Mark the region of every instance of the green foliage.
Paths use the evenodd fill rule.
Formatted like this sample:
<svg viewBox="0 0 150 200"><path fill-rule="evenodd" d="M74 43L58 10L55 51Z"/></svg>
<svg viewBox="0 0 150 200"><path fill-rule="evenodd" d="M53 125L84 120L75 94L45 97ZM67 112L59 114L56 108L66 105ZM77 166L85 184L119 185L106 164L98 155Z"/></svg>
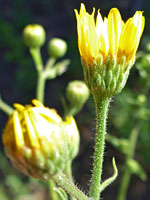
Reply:
<svg viewBox="0 0 150 200"><path fill-rule="evenodd" d="M136 160L132 159L128 159L127 162L127 166L129 170L131 173L136 175L144 181L146 181L147 177L147 176L143 168L142 167Z"/></svg>
<svg viewBox="0 0 150 200"><path fill-rule="evenodd" d="M113 127L114 125L115 135L126 138L120 139L113 136L109 135L107 140L117 149L121 152L126 154L128 150L127 146L129 136L130 138L131 131L137 124L139 128L139 133L137 145L136 150L137 152L145 162L144 164L148 166L150 165L149 153L150 143L150 132L149 134L150 126L150 99L149 95L150 85L150 58L149 43L147 43L146 50L138 52L136 62L134 67L133 65L133 74L129 80L128 86L122 92L122 93L115 97L115 100L111 110L111 123ZM150 42L150 38L149 41Z"/></svg>

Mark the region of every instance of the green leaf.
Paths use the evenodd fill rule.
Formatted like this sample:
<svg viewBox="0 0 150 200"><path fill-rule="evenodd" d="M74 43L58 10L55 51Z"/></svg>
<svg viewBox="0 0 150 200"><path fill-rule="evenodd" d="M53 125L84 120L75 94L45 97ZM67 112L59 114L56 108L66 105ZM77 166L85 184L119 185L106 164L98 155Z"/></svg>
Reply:
<svg viewBox="0 0 150 200"><path fill-rule="evenodd" d="M118 175L118 170L115 162L115 158L113 157L112 161L114 172L112 176L104 181L101 185L100 188L100 192L101 192L113 182L114 182Z"/></svg>
<svg viewBox="0 0 150 200"><path fill-rule="evenodd" d="M130 144L128 140L123 138L118 138L109 134L107 134L106 137L106 141L110 143L112 145L120 152L126 154L124 155L128 155L130 147L129 146Z"/></svg>
<svg viewBox="0 0 150 200"><path fill-rule="evenodd" d="M69 63L70 65L70 60L68 59L66 59L57 63L53 66L50 67L52 68L46 67L46 70L44 72L44 76L48 79L52 79L56 78L56 77L61 75L65 72L67 71L68 67Z"/></svg>
<svg viewBox="0 0 150 200"><path fill-rule="evenodd" d="M146 181L147 180L147 176L143 168L142 167L136 160L132 159L127 159L127 165L128 169L132 172L130 173L137 175L142 181Z"/></svg>

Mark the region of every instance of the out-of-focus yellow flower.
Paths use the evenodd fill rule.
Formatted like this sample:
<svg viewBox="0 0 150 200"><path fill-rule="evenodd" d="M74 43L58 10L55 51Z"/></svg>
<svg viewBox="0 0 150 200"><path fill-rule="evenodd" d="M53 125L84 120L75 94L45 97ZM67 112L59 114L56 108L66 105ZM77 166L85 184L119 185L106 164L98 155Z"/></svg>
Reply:
<svg viewBox="0 0 150 200"><path fill-rule="evenodd" d="M43 106L43 104L36 100L32 100L33 105L23 106L19 104L14 104L16 109L11 116L8 121L4 130L3 135L3 140L5 151L7 155L15 166L24 173L31 176L38 178L45 179L50 177L54 175L60 171L64 169L66 161L69 159L68 141L68 137L66 132L66 128L63 121L54 109L50 109Z"/></svg>
<svg viewBox="0 0 150 200"><path fill-rule="evenodd" d="M64 123L66 130L68 143L69 153L69 159L72 160L77 156L79 150L79 146L80 138L79 131L77 127L76 123L73 117L71 116L67 116L66 118L66 122L65 120Z"/></svg>
<svg viewBox="0 0 150 200"><path fill-rule="evenodd" d="M94 8L92 14L87 13L84 4L81 4L80 13L75 8L75 12L77 20L78 44L81 57L87 65L92 66L95 61L97 62L101 53L102 56L105 63L108 57L112 58L117 57L117 63L120 63L123 56L125 56L127 63L135 60L135 54L139 45L139 43L144 27L145 21L141 11L137 11L134 16L130 18L124 23L121 17L119 10L116 8L112 8L109 13L107 18L102 19L99 9L96 19L96 23L94 19L95 10Z"/></svg>

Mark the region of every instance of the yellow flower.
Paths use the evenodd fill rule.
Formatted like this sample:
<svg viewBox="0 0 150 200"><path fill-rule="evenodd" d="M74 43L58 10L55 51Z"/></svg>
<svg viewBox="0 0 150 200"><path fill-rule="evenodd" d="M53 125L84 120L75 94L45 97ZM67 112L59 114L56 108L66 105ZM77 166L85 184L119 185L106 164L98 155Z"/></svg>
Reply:
<svg viewBox="0 0 150 200"><path fill-rule="evenodd" d="M67 116L66 118L66 122L65 120L64 123L66 129L67 137L69 152L69 159L72 160L77 156L79 150L79 146L80 138L79 131L77 127L76 123L73 117L71 116Z"/></svg>
<svg viewBox="0 0 150 200"><path fill-rule="evenodd" d="M84 4L81 4L80 13L75 8L75 12L77 20L78 44L81 57L86 64L92 67L94 63L98 61L100 55L104 56L103 57L104 63L106 62L108 57L113 58L117 58L117 63L121 62L123 56L127 57L126 58L126 63L130 62L130 61L134 62L135 58L135 54L139 45L139 42L144 28L145 20L143 16L141 11L137 11L134 16L130 18L124 23L121 17L119 10L116 8L112 8L109 13L107 18L102 19L99 9L96 19L96 23L94 19L95 10L94 8L92 14L87 13Z"/></svg>
<svg viewBox="0 0 150 200"><path fill-rule="evenodd" d="M5 151L7 155L16 167L24 173L31 176L38 178L45 179L55 174L64 169L65 164L69 157L68 145L66 129L63 121L54 109L50 109L45 107L37 100L33 100L31 105L23 106L19 104L14 104L16 109L11 116L8 121L4 130L3 135L3 140Z"/></svg>

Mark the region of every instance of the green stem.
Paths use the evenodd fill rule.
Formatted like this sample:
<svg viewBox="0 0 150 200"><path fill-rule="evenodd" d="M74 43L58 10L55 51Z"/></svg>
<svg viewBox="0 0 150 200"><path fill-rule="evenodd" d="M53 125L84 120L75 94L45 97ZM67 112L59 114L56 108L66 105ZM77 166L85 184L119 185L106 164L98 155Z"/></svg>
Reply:
<svg viewBox="0 0 150 200"><path fill-rule="evenodd" d="M65 112L65 116L74 116L79 113L82 108L82 106L74 105L70 105L66 113Z"/></svg>
<svg viewBox="0 0 150 200"><path fill-rule="evenodd" d="M132 159L134 156L136 146L139 130L139 129L140 128L136 127L132 130L130 140L130 146L129 153L126 157L125 165L124 170L123 176L122 177L121 184L119 189L118 196L117 200L126 200L127 193L131 177L132 173L130 171L127 166L127 161L128 159Z"/></svg>
<svg viewBox="0 0 150 200"><path fill-rule="evenodd" d="M42 102L43 104L44 100L45 86L46 79L44 75L43 64L41 55L40 50L40 48L30 48L30 52L34 61L36 67L37 73L37 85L36 94L36 98Z"/></svg>
<svg viewBox="0 0 150 200"><path fill-rule="evenodd" d="M107 115L110 98L105 98L98 100L100 99L95 98L96 114L96 127L95 144L95 148L93 165L92 176L90 190L90 197L91 197L95 200L99 200L100 196L100 187L102 171L103 162L104 146L105 142L106 124Z"/></svg>
<svg viewBox="0 0 150 200"><path fill-rule="evenodd" d="M127 192L131 176L131 172L129 170L126 165L126 162L125 164L124 173L123 174L120 187L119 190L118 196L117 200L126 200Z"/></svg>
<svg viewBox="0 0 150 200"><path fill-rule="evenodd" d="M44 76L43 75L43 71L38 71L37 87L36 92L36 98L43 103L44 101L45 87L46 80Z"/></svg>
<svg viewBox="0 0 150 200"><path fill-rule="evenodd" d="M56 61L56 58L52 57L50 58L49 58L45 66L45 71L49 71L54 65Z"/></svg>
<svg viewBox="0 0 150 200"><path fill-rule="evenodd" d="M72 162L70 159L66 164L65 170L65 174L67 177L68 178L69 178L71 182L74 182L72 174L72 169L71 165L72 167ZM74 197L70 195L70 199L72 200L76 200L75 199Z"/></svg>
<svg viewBox="0 0 150 200"><path fill-rule="evenodd" d="M87 196L74 185L64 174L59 174L57 175L56 175L52 177L54 181L55 183L56 181L56 184L62 188L70 195L74 197L78 200L90 200Z"/></svg>
<svg viewBox="0 0 150 200"><path fill-rule="evenodd" d="M132 158L133 158L134 154L135 154L135 150L137 142L137 140L139 132L139 127L135 127L132 131L131 133L130 142L130 150L129 157Z"/></svg>
<svg viewBox="0 0 150 200"><path fill-rule="evenodd" d="M58 197L55 191L56 184L55 184L53 180L50 179L49 182L49 192L50 200L58 200Z"/></svg>
<svg viewBox="0 0 150 200"><path fill-rule="evenodd" d="M43 64L41 54L40 52L40 48L30 48L30 52L35 64L37 71L42 71L43 69Z"/></svg>
<svg viewBox="0 0 150 200"><path fill-rule="evenodd" d="M9 116L13 113L14 109L10 106L7 104L0 98L0 109L4 112Z"/></svg>

